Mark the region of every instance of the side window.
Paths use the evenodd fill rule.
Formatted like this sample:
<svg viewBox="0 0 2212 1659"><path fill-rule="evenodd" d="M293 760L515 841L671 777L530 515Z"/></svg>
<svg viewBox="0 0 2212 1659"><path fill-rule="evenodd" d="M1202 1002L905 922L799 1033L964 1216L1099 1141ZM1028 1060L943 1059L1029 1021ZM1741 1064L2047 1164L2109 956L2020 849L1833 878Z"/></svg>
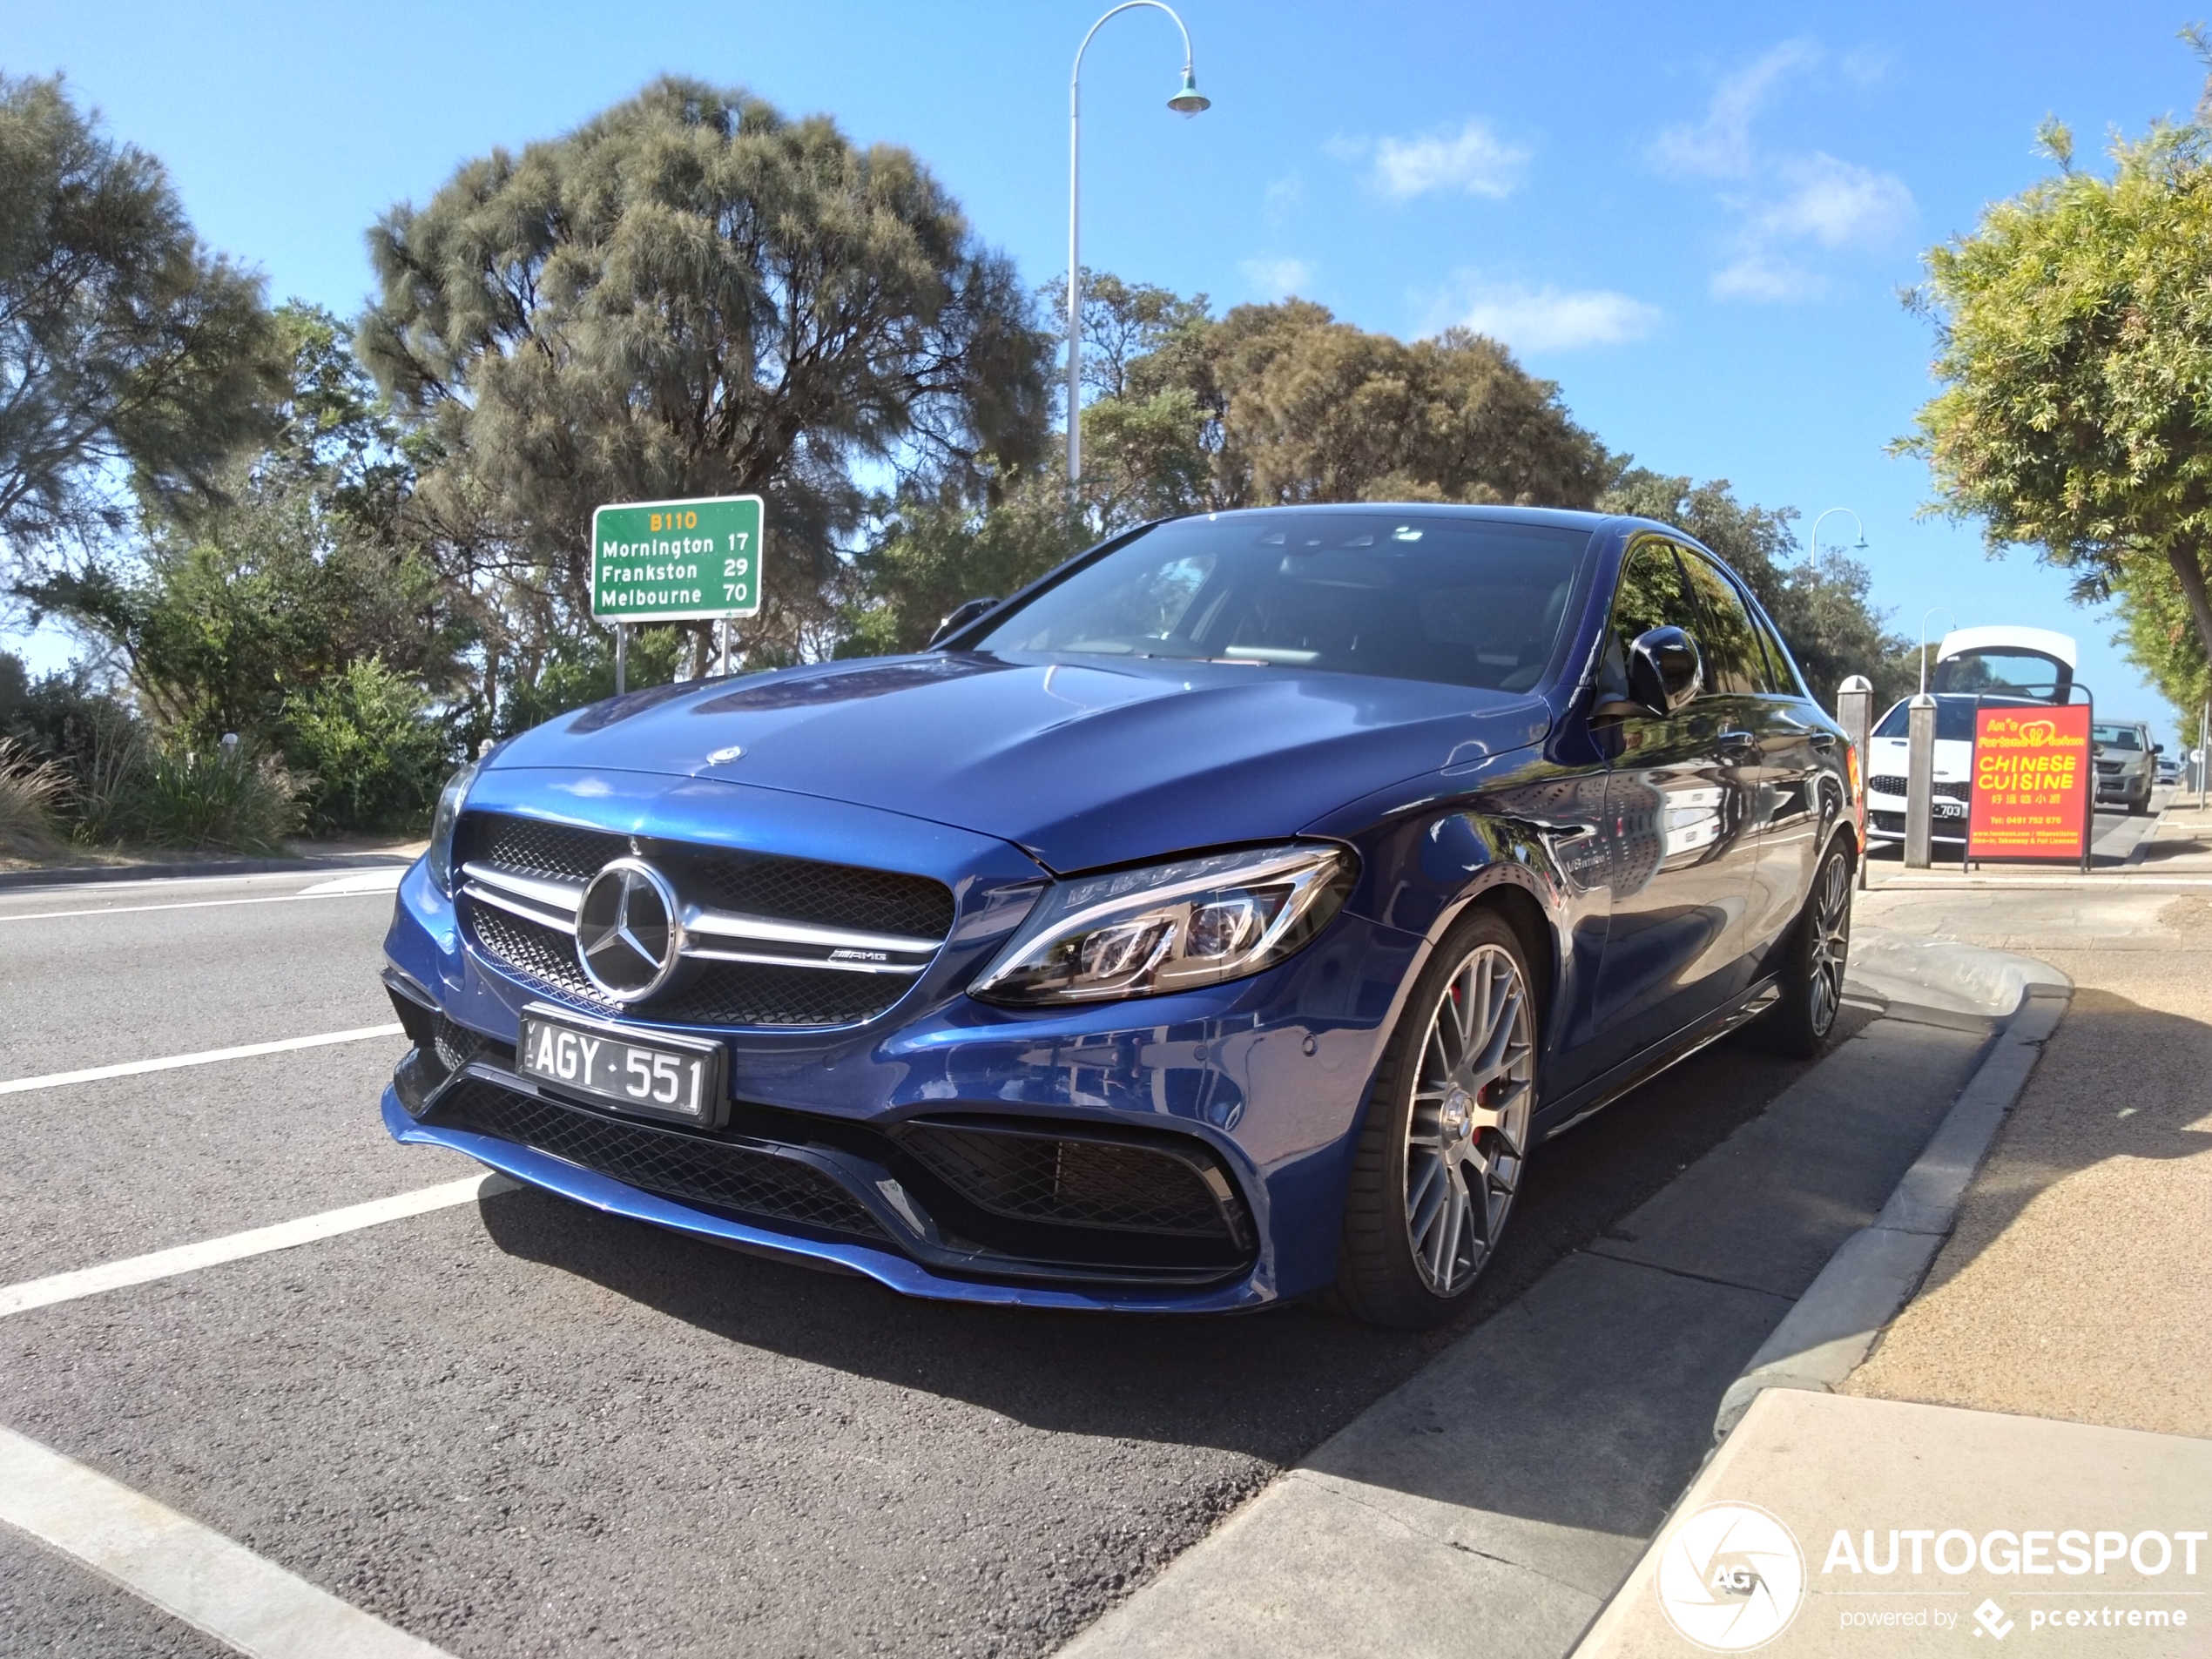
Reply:
<svg viewBox="0 0 2212 1659"><path fill-rule="evenodd" d="M1753 610L1753 619L1766 650L1773 689L1780 695L1790 697L1806 697L1810 695L1796 671L1794 664L1772 623L1763 612Z"/></svg>
<svg viewBox="0 0 2212 1659"><path fill-rule="evenodd" d="M1654 627L1673 625L1696 636L1699 620L1672 547L1663 542L1646 541L1635 547L1624 564L1614 606L1612 651L1624 654L1629 643Z"/></svg>
<svg viewBox="0 0 2212 1659"><path fill-rule="evenodd" d="M1766 673L1763 652L1748 610L1730 581L1709 559L1685 549L1682 559L1696 597L1703 626L1692 631L1705 660L1709 689L1721 693L1750 694L1765 691Z"/></svg>

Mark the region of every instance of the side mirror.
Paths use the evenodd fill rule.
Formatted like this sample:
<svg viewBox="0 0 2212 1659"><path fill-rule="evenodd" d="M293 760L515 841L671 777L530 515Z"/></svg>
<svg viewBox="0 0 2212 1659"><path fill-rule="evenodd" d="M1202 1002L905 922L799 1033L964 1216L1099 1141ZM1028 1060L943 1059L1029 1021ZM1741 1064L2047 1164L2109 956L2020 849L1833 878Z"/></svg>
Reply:
<svg viewBox="0 0 2212 1659"><path fill-rule="evenodd" d="M2154 744L2150 751L2154 756L2163 754L2165 751L2162 744Z"/></svg>
<svg viewBox="0 0 2212 1659"><path fill-rule="evenodd" d="M927 649L934 649L940 642L954 634L999 604L1000 599L993 595L968 599L957 606L942 618L939 626L929 640Z"/></svg>
<svg viewBox="0 0 2212 1659"><path fill-rule="evenodd" d="M1698 696L1703 688L1701 656L1696 644L1683 631L1675 626L1662 626L1647 631L1629 644L1627 666L1630 694L1639 705L1661 718L1676 711Z"/></svg>

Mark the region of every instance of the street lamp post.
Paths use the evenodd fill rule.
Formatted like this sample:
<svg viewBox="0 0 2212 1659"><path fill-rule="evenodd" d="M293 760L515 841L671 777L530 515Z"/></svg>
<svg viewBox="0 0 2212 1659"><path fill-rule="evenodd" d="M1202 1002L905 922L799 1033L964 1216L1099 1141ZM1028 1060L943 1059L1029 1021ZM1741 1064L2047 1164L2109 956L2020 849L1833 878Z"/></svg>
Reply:
<svg viewBox="0 0 2212 1659"><path fill-rule="evenodd" d="M1108 19L1123 11L1147 7L1165 12L1175 23L1183 37L1184 54L1181 88L1167 106L1189 118L1210 107L1210 101L1196 89L1190 33L1178 15L1162 0L1126 0L1102 15L1085 35L1076 56L1070 80L1070 198L1067 327L1067 468L1070 486L1079 482L1081 471L1080 448L1081 275L1079 243L1080 74L1083 57L1091 39Z"/></svg>
<svg viewBox="0 0 2212 1659"><path fill-rule="evenodd" d="M1858 529L1858 541L1853 544L1854 550L1865 550L1868 545L1865 540L1863 523L1854 511L1847 508L1835 507L1825 510L1816 518L1812 529L1810 550L1808 554L1807 569L1817 572L1819 527L1825 518L1838 513L1842 513L1852 517Z"/></svg>

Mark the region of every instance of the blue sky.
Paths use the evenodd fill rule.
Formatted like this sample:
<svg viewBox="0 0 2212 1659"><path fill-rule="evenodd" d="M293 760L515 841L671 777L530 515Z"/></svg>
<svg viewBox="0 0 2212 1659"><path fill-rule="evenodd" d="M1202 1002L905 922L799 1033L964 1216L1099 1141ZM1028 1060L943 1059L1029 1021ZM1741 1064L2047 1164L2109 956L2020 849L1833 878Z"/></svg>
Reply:
<svg viewBox="0 0 2212 1659"><path fill-rule="evenodd" d="M1929 329L1898 303L1925 246L1971 227L1982 206L2041 175L2031 134L2046 113L2073 124L2082 151L2193 105L2202 72L2175 33L2190 14L2129 0L2081 3L1571 5L1188 0L1199 82L1215 108L1188 121L1164 110L1181 58L1172 24L1155 11L1124 13L1101 30L1084 67L1084 260L1226 304L1294 291L1365 327L1413 335L1464 320L1505 338L1608 444L1667 471L1725 478L1761 504L1852 508L1864 521L1877 601L1908 634L1939 604L1964 624L2019 621L2074 633L2101 713L2173 721L2109 643L2110 620L2067 604L2065 579L2019 552L1991 563L1973 528L1917 519L1925 469L1885 452L1928 395ZM665 70L746 85L792 111L829 111L858 139L911 145L959 195L977 229L1041 282L1065 268L1067 72L1076 44L1105 1L574 4L139 4L12 0L0 34L0 69L64 72L115 132L163 158L203 236L266 271L273 291L356 312L369 286L361 233L391 203L424 199L468 157L559 133ZM1854 539L1851 520L1834 515L1822 537Z"/></svg>

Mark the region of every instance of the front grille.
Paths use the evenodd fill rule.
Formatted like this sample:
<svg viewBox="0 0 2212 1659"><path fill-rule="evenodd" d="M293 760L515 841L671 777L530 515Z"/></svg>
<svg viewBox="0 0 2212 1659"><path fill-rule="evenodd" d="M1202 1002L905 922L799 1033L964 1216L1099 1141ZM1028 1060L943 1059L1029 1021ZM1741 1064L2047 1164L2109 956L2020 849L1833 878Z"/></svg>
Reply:
<svg viewBox="0 0 2212 1659"><path fill-rule="evenodd" d="M895 1136L900 1147L972 1202L996 1214L1048 1224L1230 1240L1239 1229L1200 1173L1188 1160L1148 1146L1109 1141L923 1123L909 1124Z"/></svg>
<svg viewBox="0 0 2212 1659"><path fill-rule="evenodd" d="M941 882L894 873L791 859L717 851L693 856L704 903L750 915L940 941L950 932L954 919L954 895Z"/></svg>
<svg viewBox="0 0 2212 1659"><path fill-rule="evenodd" d="M1908 780L1904 776L1883 774L1871 777L1868 782L1869 792L1896 796L1905 796L1908 792ZM1961 800L1970 799L1971 785L1964 781L1937 781L1932 786L1936 796Z"/></svg>
<svg viewBox="0 0 2212 1659"><path fill-rule="evenodd" d="M631 853L629 838L504 815L486 815L476 819L469 856L531 874L579 882L587 880L608 862Z"/></svg>
<svg viewBox="0 0 2212 1659"><path fill-rule="evenodd" d="M808 1164L752 1147L611 1118L589 1109L565 1106L470 1076L457 1082L435 1103L430 1122L524 1145L639 1188L713 1209L840 1233L881 1238L883 1231L867 1210L833 1178Z"/></svg>
<svg viewBox="0 0 2212 1659"><path fill-rule="evenodd" d="M1870 825L1872 829L1885 833L1903 834L1905 831L1905 814L1882 811L1875 811L1869 813Z"/></svg>
<svg viewBox="0 0 2212 1659"><path fill-rule="evenodd" d="M2097 772L2101 775L2116 777L2121 772L2125 762L2099 760L2094 763Z"/></svg>
<svg viewBox="0 0 2212 1659"><path fill-rule="evenodd" d="M666 864L688 899L715 907L796 922L934 939L948 934L954 921L954 896L945 885L929 878L833 863L638 838L643 854ZM475 818L469 856L529 873L578 882L587 881L610 860L631 853L633 838L499 814L482 814Z"/></svg>
<svg viewBox="0 0 2212 1659"><path fill-rule="evenodd" d="M603 1013L664 1023L710 1026L806 1027L851 1024L873 1017L891 1007L913 984L908 977L711 961L691 965L676 985L639 1005L624 1008L605 996L583 974L570 935L487 906L471 904L467 914L482 947L525 983L542 993Z"/></svg>

